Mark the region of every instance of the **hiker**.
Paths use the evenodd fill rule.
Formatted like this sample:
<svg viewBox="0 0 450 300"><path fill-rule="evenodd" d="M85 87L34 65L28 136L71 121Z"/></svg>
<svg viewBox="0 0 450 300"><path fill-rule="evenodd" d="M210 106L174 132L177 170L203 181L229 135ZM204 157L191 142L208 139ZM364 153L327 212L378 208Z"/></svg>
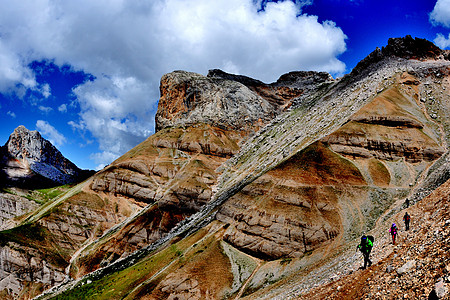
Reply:
<svg viewBox="0 0 450 300"><path fill-rule="evenodd" d="M410 203L410 201L407 197L405 201L406 208L408 208Z"/></svg>
<svg viewBox="0 0 450 300"><path fill-rule="evenodd" d="M392 238L393 245L395 245L395 240L398 232L396 231L398 231L395 223L394 222L389 230L390 234L391 234Z"/></svg>
<svg viewBox="0 0 450 300"><path fill-rule="evenodd" d="M409 214L406 211L405 214L403 218L405 225L405 230L407 231L409 230L409 226L411 218Z"/></svg>
<svg viewBox="0 0 450 300"><path fill-rule="evenodd" d="M370 267L372 264L371 260L369 258L371 250L372 250L374 238L372 236L368 236L364 235L361 237L361 241L359 245L357 247L357 251L358 249L362 252L364 259L364 264L363 269L366 269L367 265Z"/></svg>

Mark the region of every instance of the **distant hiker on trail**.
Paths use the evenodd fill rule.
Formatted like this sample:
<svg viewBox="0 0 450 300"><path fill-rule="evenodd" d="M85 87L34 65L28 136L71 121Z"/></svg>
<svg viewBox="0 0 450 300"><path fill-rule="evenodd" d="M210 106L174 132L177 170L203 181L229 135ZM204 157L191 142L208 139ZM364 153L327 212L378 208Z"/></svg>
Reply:
<svg viewBox="0 0 450 300"><path fill-rule="evenodd" d="M390 234L391 234L392 238L393 245L395 245L395 240L398 232L396 231L398 231L395 223L394 222L389 230Z"/></svg>
<svg viewBox="0 0 450 300"><path fill-rule="evenodd" d="M405 201L406 208L408 208L410 203L410 199L409 201L408 197Z"/></svg>
<svg viewBox="0 0 450 300"><path fill-rule="evenodd" d="M372 250L374 238L371 236L367 236L363 235L361 238L361 242L357 247L357 251L358 249L362 252L364 259L364 264L363 269L366 269L367 265L370 267L372 264L371 260L369 258L371 250Z"/></svg>
<svg viewBox="0 0 450 300"><path fill-rule="evenodd" d="M409 214L406 211L405 214L403 218L403 219L405 223L405 230L407 231L409 230L409 226L411 218Z"/></svg>

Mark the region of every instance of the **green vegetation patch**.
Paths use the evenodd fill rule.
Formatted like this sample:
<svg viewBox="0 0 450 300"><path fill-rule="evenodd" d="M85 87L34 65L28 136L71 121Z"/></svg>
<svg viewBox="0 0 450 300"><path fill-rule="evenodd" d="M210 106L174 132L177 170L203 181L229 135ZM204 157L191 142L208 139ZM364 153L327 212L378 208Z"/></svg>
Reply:
<svg viewBox="0 0 450 300"><path fill-rule="evenodd" d="M44 201L42 202L47 202L47 201L55 198L61 195L66 192L71 188L74 186L72 185L62 185L64 186L60 186L52 188L44 189L39 189L35 191L39 193L41 193L40 194Z"/></svg>
<svg viewBox="0 0 450 300"><path fill-rule="evenodd" d="M206 230L201 230L194 235L182 240L177 243L170 246L159 252L150 254L139 262L130 267L123 270L114 272L98 280L92 281L89 279L84 279L82 285L67 291L52 299L109 299L122 299L128 295L132 290L147 280L151 279L154 275L165 267L173 263L179 268L186 261L185 254L186 249L197 242L206 234Z"/></svg>

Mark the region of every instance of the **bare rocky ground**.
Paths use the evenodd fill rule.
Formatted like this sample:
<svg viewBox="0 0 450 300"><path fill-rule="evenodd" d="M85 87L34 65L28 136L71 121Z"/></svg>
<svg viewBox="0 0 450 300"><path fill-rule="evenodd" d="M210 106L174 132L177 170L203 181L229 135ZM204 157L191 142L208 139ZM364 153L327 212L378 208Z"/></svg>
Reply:
<svg viewBox="0 0 450 300"><path fill-rule="evenodd" d="M279 286L285 291L281 293L274 292L266 294L266 298L277 299L450 299L449 289L450 285L450 182L449 180L429 196L411 207L401 210L393 216L382 221L371 231L367 233L375 236L375 242L371 257L373 265L365 270L360 269L363 261L361 253L355 251L357 243L355 242L331 260L302 278L293 279ZM389 226L394 221L400 228L397 244L393 245L388 230ZM402 218L406 210L411 215L412 221L409 231L405 231ZM398 206L403 203L397 203L393 205Z"/></svg>

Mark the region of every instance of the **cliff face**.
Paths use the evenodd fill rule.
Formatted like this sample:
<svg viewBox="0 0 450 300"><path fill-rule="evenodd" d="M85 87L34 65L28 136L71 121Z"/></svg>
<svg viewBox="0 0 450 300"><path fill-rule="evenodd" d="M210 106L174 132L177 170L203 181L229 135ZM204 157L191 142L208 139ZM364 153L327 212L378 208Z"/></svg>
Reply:
<svg viewBox="0 0 450 300"><path fill-rule="evenodd" d="M15 225L15 223L12 219L18 216L20 216L37 208L38 204L35 202L26 198L11 194L7 193L0 193L0 230L4 230L9 228Z"/></svg>
<svg viewBox="0 0 450 300"><path fill-rule="evenodd" d="M156 130L178 125L189 126L198 123L205 123L217 127L230 130L240 130L249 132L258 128L269 121L275 114L275 109L268 101L260 97L247 88L246 86L235 81L221 79L209 78L198 74L181 71L177 71L172 73L164 75L161 80L160 89L161 96L156 117Z"/></svg>
<svg viewBox="0 0 450 300"><path fill-rule="evenodd" d="M163 76L160 85L160 99L156 116L156 130L176 126L189 126L198 123L204 123L227 130L235 130L250 133L256 131L273 119L277 115L290 107L293 100L305 92L325 82L332 82L333 78L328 73L320 72L292 72L281 76L277 82L269 84L244 76L230 74L217 69L209 71L206 77L199 74L181 71L176 71Z"/></svg>
<svg viewBox="0 0 450 300"><path fill-rule="evenodd" d="M53 270L66 269L73 280L53 292L71 296L138 299L177 298L197 299L287 297L308 273L325 264L361 234L375 228L399 210L406 196L418 195L414 201L422 199L419 187L435 188L434 183L446 181L450 122L449 113L450 65L445 52L428 43L408 38L391 40L385 49L374 52L350 74L334 81L327 73L295 72L282 75L277 82L268 84L246 77L213 70L206 76L180 71L164 75L161 81L161 97L156 118L157 132L79 187L29 217L26 222L39 225L52 239L54 248L64 249L60 264L52 262ZM14 240L8 235L5 239L10 250L17 243L26 248L27 236ZM51 252L44 252L35 256L47 263Z"/></svg>
<svg viewBox="0 0 450 300"><path fill-rule="evenodd" d="M79 169L79 168L61 154L49 141L45 139L36 131L30 131L23 126L19 126L14 131L5 145L0 150L0 178L2 178L2 185L21 186L27 188L34 188L78 182L90 176L92 172Z"/></svg>

